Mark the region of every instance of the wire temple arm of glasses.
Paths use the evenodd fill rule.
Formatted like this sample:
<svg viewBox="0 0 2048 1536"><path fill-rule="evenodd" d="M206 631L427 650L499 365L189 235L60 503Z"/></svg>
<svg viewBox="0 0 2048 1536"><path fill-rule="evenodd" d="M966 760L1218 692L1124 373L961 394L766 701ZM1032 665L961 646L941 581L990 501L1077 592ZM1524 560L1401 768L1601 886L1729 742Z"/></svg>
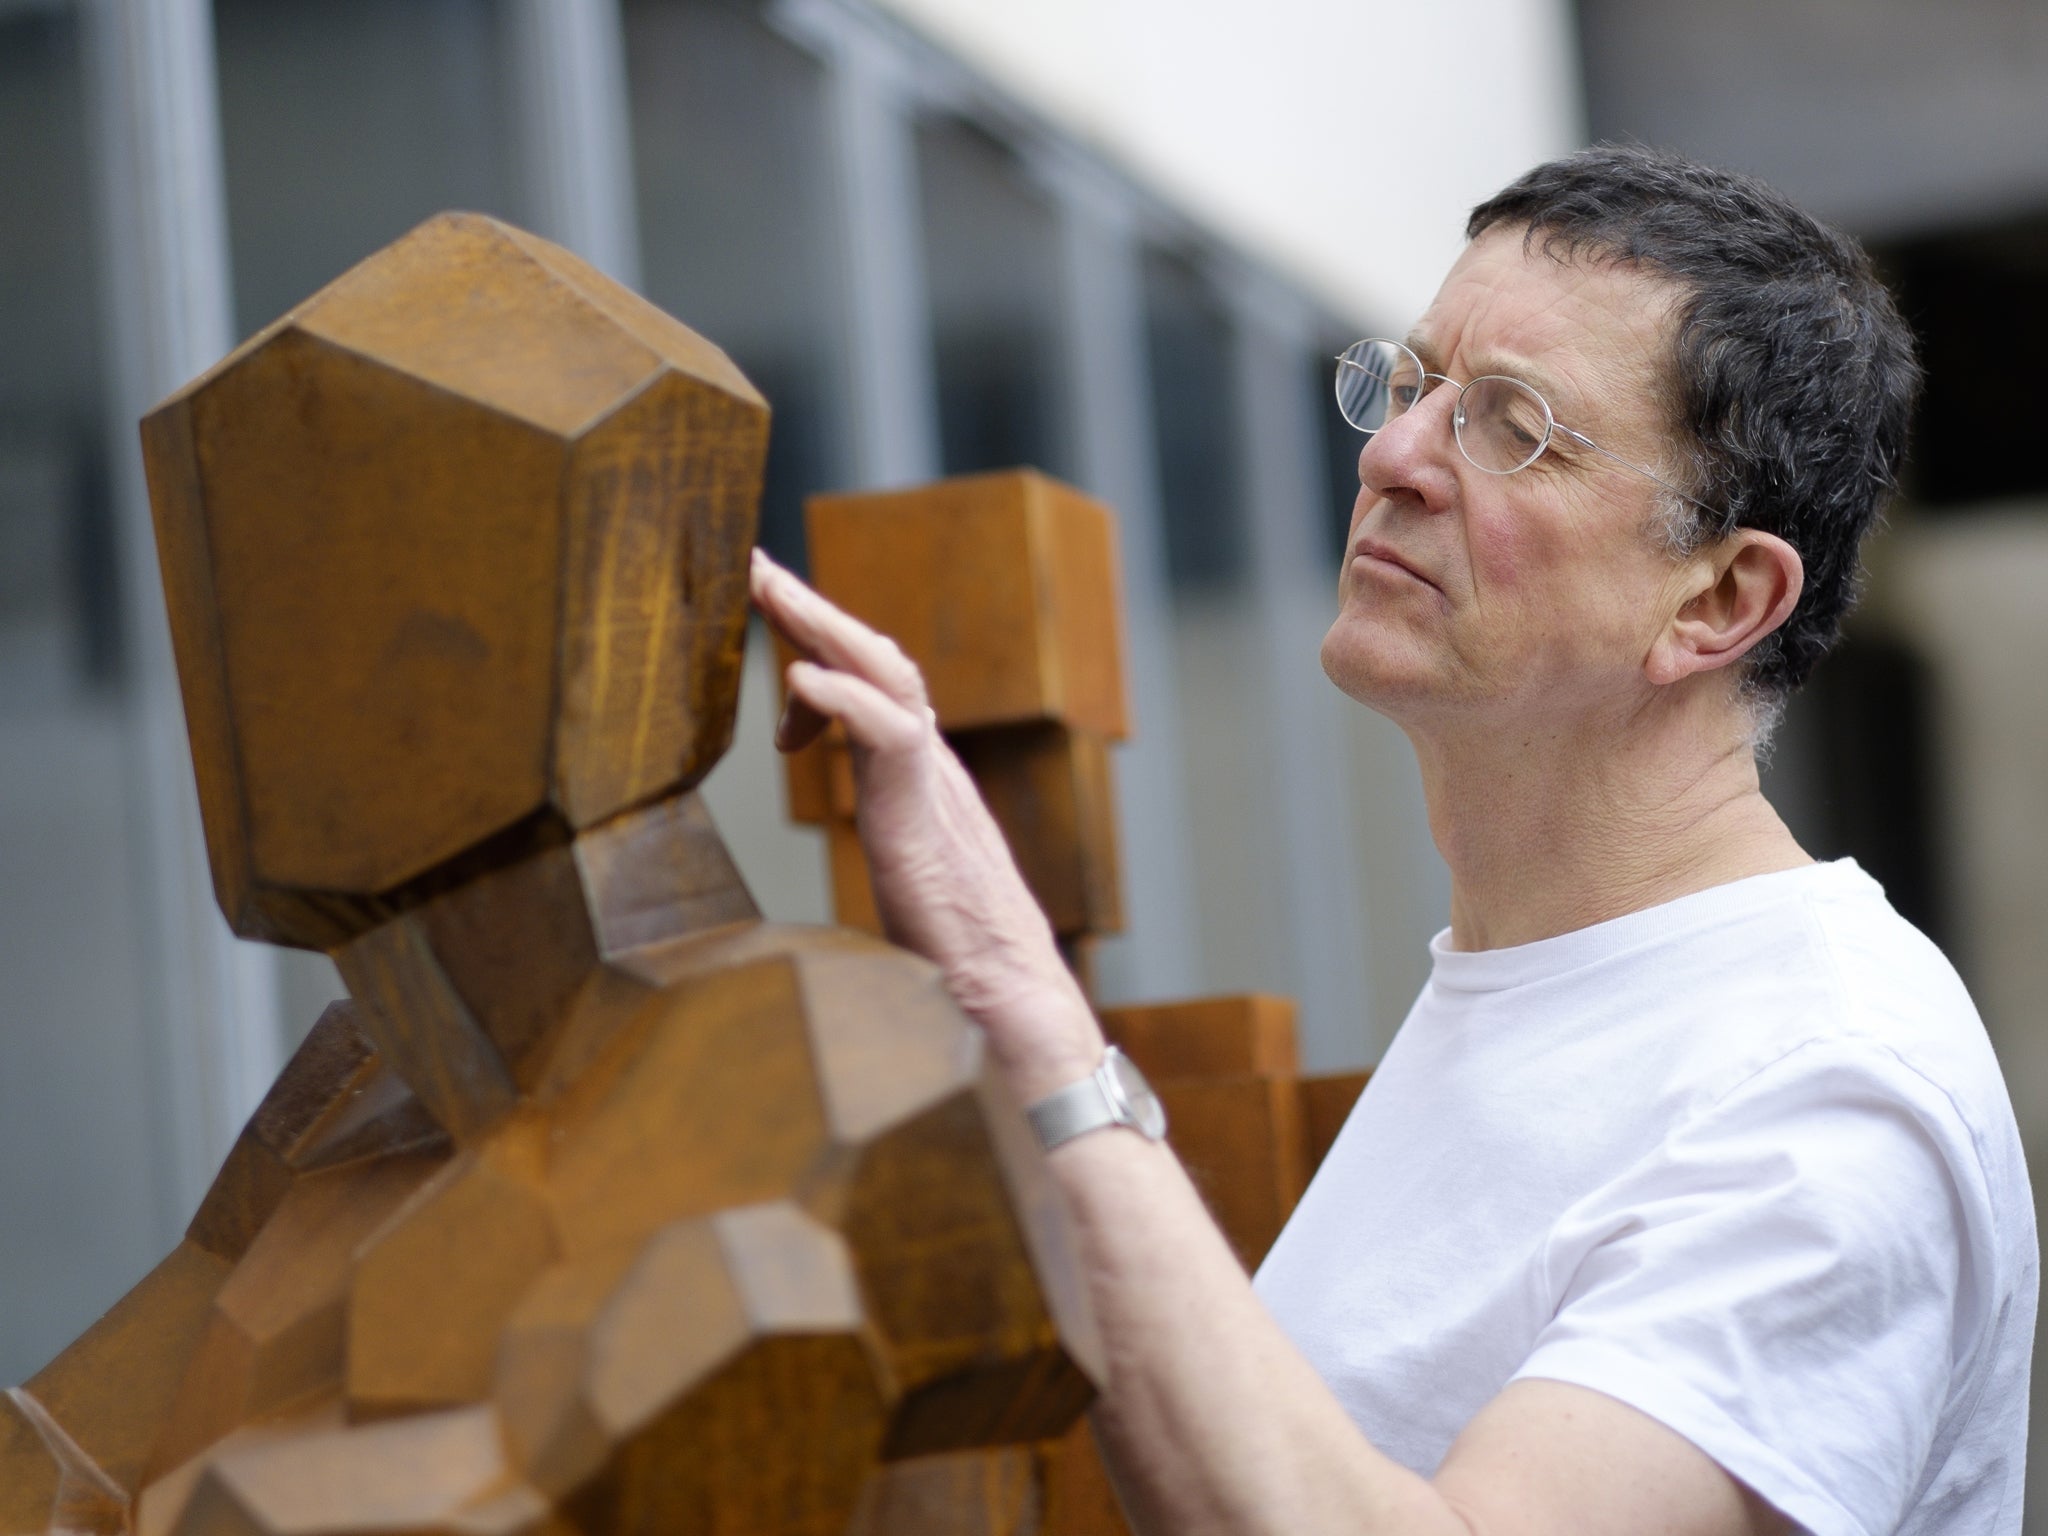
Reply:
<svg viewBox="0 0 2048 1536"><path fill-rule="evenodd" d="M1653 472L1601 446L1579 432L1553 420L1553 430L1570 438L1576 443L1617 463L1652 481L1680 499L1718 519L1725 515L1717 508L1689 494Z"/></svg>

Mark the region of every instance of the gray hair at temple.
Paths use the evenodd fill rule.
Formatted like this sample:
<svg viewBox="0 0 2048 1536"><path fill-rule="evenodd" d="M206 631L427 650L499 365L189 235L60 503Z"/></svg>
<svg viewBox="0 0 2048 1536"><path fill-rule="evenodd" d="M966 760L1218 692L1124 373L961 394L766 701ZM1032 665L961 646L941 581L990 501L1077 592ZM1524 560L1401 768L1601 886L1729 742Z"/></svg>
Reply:
<svg viewBox="0 0 2048 1536"><path fill-rule="evenodd" d="M1470 239L1496 226L1525 229L1525 242L1560 260L1620 261L1666 278L1680 290L1668 377L1670 413L1680 439L1672 478L1718 515L1670 497L1663 517L1671 545L1682 554L1746 525L1785 538L1805 563L1805 589L1787 622L1743 658L1742 682L1766 737L1785 700L1833 645L1861 586L1860 544L1894 490L1921 376L1911 333L1859 244L1804 213L1763 182L1639 146L1600 145L1539 166L1473 210L1466 229Z"/></svg>

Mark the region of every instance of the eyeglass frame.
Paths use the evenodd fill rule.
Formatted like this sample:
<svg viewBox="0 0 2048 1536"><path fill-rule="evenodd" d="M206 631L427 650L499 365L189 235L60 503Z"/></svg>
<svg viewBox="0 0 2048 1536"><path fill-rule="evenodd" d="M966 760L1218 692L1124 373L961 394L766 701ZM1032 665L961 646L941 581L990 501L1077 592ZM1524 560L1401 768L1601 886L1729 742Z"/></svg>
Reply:
<svg viewBox="0 0 2048 1536"><path fill-rule="evenodd" d="M1507 374L1482 375L1464 383L1427 369L1412 347L1390 338L1372 336L1351 344L1334 359L1340 369L1348 366L1362 373L1370 372L1347 356L1362 346L1381 345L1392 348L1414 360L1418 376L1426 385L1431 378L1454 387L1458 395L1453 407L1453 438L1462 457L1476 469L1496 477L1515 474L1535 463L1547 450L1555 433L1561 432L1576 443L1648 479L1693 506L1725 521L1725 513L1678 488L1651 470L1602 447L1582 433L1558 421L1547 398L1531 384ZM1524 391L1542 407L1546 422L1544 435L1525 460L1505 470L1493 469L1475 459L1465 446L1460 426L1464 393L1469 386L1496 379ZM1334 389L1340 412L1347 425L1369 439L1386 427L1362 428L1346 412L1341 388ZM1425 387L1417 397L1417 404L1432 391ZM1401 416L1414 407L1402 408Z"/></svg>

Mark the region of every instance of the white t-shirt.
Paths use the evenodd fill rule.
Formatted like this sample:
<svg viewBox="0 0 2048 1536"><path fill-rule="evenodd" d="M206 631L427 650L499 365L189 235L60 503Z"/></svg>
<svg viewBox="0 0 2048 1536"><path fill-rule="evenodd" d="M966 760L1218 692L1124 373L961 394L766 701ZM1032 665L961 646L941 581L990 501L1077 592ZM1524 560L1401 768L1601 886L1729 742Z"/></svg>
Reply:
<svg viewBox="0 0 2048 1536"><path fill-rule="evenodd" d="M1463 954L1434 941L1434 973L1256 1281L1259 1294L1374 1444L1427 1476L1474 1414L1516 1376L1575 1382L1629 1403L1681 1434L1813 1533L2017 1533L2021 1516L2028 1373L2039 1271L2032 1205L2011 1105L1980 1021L1951 966L1851 861L1750 878L1532 945Z"/></svg>

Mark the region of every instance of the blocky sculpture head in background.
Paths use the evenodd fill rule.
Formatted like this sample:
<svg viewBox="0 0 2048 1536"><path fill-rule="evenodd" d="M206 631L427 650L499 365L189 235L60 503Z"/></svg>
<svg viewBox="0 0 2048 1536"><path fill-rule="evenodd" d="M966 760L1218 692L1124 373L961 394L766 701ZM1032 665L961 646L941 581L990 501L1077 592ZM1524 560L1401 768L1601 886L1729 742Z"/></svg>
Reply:
<svg viewBox="0 0 2048 1536"><path fill-rule="evenodd" d="M721 350L564 250L483 216L442 214L354 268L157 408L143 423L145 457L216 893L233 929L246 937L329 950L445 889L699 782L731 741L746 613L746 570L767 440L768 406Z"/></svg>

